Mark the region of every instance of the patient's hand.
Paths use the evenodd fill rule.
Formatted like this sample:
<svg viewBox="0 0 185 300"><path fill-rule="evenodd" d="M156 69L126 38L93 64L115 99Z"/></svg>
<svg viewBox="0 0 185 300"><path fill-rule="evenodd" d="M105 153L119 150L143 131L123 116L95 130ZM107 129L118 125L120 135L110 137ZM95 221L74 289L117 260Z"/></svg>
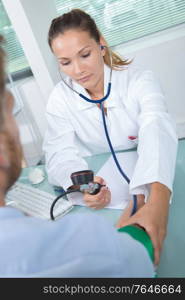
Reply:
<svg viewBox="0 0 185 300"><path fill-rule="evenodd" d="M130 200L127 207L125 208L116 225L117 228L121 228L121 227L125 226L125 222L127 222L131 215L131 214L133 207L133 200ZM138 210L145 204L144 199L144 195L140 194L141 195L137 195L137 210Z"/></svg>
<svg viewBox="0 0 185 300"><path fill-rule="evenodd" d="M84 200L87 206L95 209L99 209L103 208L109 204L111 200L111 193L107 186L103 186L105 187L102 187L99 193L95 195L91 195L88 193L84 193ZM106 184L103 178L99 177L100 176L95 176L93 181L103 185L107 185Z"/></svg>

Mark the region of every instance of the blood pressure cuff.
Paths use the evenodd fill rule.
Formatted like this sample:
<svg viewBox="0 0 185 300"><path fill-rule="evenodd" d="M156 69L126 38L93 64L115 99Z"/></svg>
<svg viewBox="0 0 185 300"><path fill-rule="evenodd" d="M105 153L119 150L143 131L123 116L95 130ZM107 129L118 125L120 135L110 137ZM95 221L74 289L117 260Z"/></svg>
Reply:
<svg viewBox="0 0 185 300"><path fill-rule="evenodd" d="M118 229L118 232L122 232L127 233L133 238L143 244L147 251L152 261L153 264L154 260L154 249L150 238L148 234L142 229L138 227L131 225L129 225Z"/></svg>

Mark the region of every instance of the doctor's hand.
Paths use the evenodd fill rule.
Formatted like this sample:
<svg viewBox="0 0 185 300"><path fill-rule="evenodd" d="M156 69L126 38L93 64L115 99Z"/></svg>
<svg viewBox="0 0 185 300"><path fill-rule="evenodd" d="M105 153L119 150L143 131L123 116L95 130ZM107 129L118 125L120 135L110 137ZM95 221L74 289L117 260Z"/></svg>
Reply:
<svg viewBox="0 0 185 300"><path fill-rule="evenodd" d="M83 198L87 206L91 208L98 209L104 208L106 206L110 203L111 199L111 193L107 186L103 186L100 190L96 195L91 195L88 193L84 193L84 198ZM106 184L103 178L99 177L100 176L95 176L93 181L103 185L107 185Z"/></svg>
<svg viewBox="0 0 185 300"><path fill-rule="evenodd" d="M168 214L169 206L169 197L170 195L169 190L165 192L162 188L161 191L158 191L157 196L155 193L151 193L149 197L147 202L139 207L137 211L133 216L129 217L125 217L124 212L116 225L117 228L123 227L129 225L134 225L138 226L142 228L147 232L151 239L154 249L154 258L155 256L154 265L158 265L160 260L160 256L167 229ZM131 213L131 208L133 204L132 200L129 205Z"/></svg>

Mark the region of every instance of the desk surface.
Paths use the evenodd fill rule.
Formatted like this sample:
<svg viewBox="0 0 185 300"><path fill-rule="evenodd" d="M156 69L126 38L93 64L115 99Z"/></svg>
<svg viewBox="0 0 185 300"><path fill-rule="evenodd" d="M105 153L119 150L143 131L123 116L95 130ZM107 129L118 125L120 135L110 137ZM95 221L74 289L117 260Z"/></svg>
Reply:
<svg viewBox="0 0 185 300"><path fill-rule="evenodd" d="M179 141L179 145L177 157L176 170L174 184L173 196L172 203L170 206L168 226L168 231L167 236L165 240L161 258L160 264L157 271L158 277L185 277L185 263L184 258L185 240L185 236L183 232L185 225L184 217L185 205L184 197L185 193L185 139ZM91 213L103 215L105 217L114 225L123 211L116 209L102 209L97 211L86 207L76 206L70 213L72 214L80 212L81 213L85 213L89 212ZM87 158L90 168L94 170L95 174L98 171L108 158L111 154L107 153L105 154L93 156L92 158ZM34 186L42 190L57 194L54 190L52 186L48 184L47 176L46 174L46 179L41 183ZM28 173L32 167L30 168L24 168L19 179L22 183L28 183L27 177ZM36 166L38 167L44 170L44 166Z"/></svg>

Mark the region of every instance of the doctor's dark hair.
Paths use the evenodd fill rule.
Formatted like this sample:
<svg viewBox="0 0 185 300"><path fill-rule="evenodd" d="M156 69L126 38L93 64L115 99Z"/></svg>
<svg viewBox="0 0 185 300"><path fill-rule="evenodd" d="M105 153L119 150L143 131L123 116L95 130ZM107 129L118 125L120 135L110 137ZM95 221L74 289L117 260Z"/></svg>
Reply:
<svg viewBox="0 0 185 300"><path fill-rule="evenodd" d="M93 39L99 44L100 44L100 37L102 37L104 41L104 46L108 46L106 48L105 47L106 51L104 58L104 62L110 67L111 67L111 61L112 59L112 68L116 70L120 69L122 67L131 63L131 61L122 59L119 55L114 52L109 48L107 43L97 27L95 22L91 17L90 15L83 11L79 9L72 9L71 11L60 16L52 20L49 30L48 35L48 42L51 49L52 51L52 42L58 35L63 34L68 30L73 29L81 30L84 31L88 32ZM110 58L111 55L111 59Z"/></svg>

